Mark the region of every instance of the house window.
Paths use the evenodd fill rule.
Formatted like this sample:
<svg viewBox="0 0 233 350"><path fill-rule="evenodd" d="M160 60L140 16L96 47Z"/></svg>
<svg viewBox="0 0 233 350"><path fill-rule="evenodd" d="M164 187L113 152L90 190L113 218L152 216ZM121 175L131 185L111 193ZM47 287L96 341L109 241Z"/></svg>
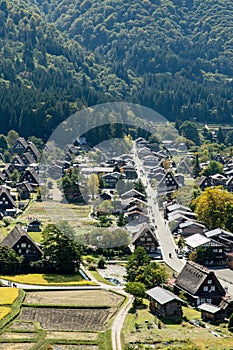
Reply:
<svg viewBox="0 0 233 350"><path fill-rule="evenodd" d="M152 238L147 238L147 241L151 242L152 240Z"/></svg>
<svg viewBox="0 0 233 350"><path fill-rule="evenodd" d="M207 299L206 302L210 304L212 303L212 299Z"/></svg>
<svg viewBox="0 0 233 350"><path fill-rule="evenodd" d="M208 292L208 286L204 286L203 290L204 292Z"/></svg>
<svg viewBox="0 0 233 350"><path fill-rule="evenodd" d="M26 248L26 243L21 243L21 248Z"/></svg>
<svg viewBox="0 0 233 350"><path fill-rule="evenodd" d="M18 253L21 254L21 249L20 250L19 248Z"/></svg>
<svg viewBox="0 0 233 350"><path fill-rule="evenodd" d="M146 238L142 237L141 236L140 241L145 241L145 239Z"/></svg>
<svg viewBox="0 0 233 350"><path fill-rule="evenodd" d="M27 255L29 252L29 250L27 248L26 251Z"/></svg>
<svg viewBox="0 0 233 350"><path fill-rule="evenodd" d="M211 291L215 291L215 286L211 286L210 292Z"/></svg>
<svg viewBox="0 0 233 350"><path fill-rule="evenodd" d="M207 282L208 284L212 284L212 280L208 280Z"/></svg>

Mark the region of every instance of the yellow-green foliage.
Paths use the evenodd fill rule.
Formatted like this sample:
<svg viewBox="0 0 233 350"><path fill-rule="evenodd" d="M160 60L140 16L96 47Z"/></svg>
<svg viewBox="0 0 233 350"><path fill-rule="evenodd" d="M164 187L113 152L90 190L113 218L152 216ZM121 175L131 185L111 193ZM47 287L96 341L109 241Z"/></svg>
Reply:
<svg viewBox="0 0 233 350"><path fill-rule="evenodd" d="M14 276L4 276L5 279L18 283L28 284L39 285L81 285L79 286L86 285L95 285L95 283L88 281L84 280L81 276L81 275L77 273L77 274L68 275L48 274L25 274Z"/></svg>
<svg viewBox="0 0 233 350"><path fill-rule="evenodd" d="M4 306L0 306L0 320L2 320L11 310L11 308L9 307Z"/></svg>
<svg viewBox="0 0 233 350"><path fill-rule="evenodd" d="M9 305L13 304L18 296L18 290L17 288L5 287L0 287L0 305Z"/></svg>

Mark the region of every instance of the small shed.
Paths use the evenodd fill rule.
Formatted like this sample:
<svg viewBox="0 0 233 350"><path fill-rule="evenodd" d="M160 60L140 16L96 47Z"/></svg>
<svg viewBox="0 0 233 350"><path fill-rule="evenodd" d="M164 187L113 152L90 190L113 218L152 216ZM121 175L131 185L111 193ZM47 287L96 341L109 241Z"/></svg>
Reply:
<svg viewBox="0 0 233 350"><path fill-rule="evenodd" d="M150 301L150 306L149 304L150 311L163 319L170 320L177 322L179 322L182 318L183 313L182 310L182 305L184 301L178 297L178 296L167 290L160 287L156 287L146 291L146 293L149 297Z"/></svg>
<svg viewBox="0 0 233 350"><path fill-rule="evenodd" d="M201 317L203 321L213 323L219 322L224 320L225 315L225 311L219 307L211 304L206 303L202 303L198 308L201 312Z"/></svg>

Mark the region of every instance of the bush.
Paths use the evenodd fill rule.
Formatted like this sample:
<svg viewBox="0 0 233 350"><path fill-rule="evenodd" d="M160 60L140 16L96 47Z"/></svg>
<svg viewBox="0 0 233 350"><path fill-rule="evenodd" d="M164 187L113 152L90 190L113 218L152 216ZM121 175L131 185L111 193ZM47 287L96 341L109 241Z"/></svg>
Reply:
<svg viewBox="0 0 233 350"><path fill-rule="evenodd" d="M233 332L233 313L232 313L229 319L228 328L229 331L232 332Z"/></svg>

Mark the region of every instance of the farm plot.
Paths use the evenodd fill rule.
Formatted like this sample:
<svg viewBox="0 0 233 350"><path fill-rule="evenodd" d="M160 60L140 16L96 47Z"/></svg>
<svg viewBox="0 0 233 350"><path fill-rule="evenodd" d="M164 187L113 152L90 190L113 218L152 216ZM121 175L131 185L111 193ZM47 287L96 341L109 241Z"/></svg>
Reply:
<svg viewBox="0 0 233 350"><path fill-rule="evenodd" d="M49 339L54 339L58 340L59 339L78 340L82 340L97 341L98 339L98 333L94 333L88 332L85 333L81 332L69 332L65 331L67 332L51 332L47 333L46 338Z"/></svg>
<svg viewBox="0 0 233 350"><path fill-rule="evenodd" d="M42 328L49 330L65 330L96 331L100 331L104 330L106 322L110 318L113 313L114 309L78 309L51 308L47 308L23 307L21 314L19 319L25 321L30 321L39 322Z"/></svg>
<svg viewBox="0 0 233 350"><path fill-rule="evenodd" d="M22 343L24 344L16 343L0 343L0 350L27 350L31 349L34 344L35 343ZM72 349L71 347L70 350Z"/></svg>
<svg viewBox="0 0 233 350"><path fill-rule="evenodd" d="M61 350L99 350L99 347L94 345L60 345L54 344L54 349Z"/></svg>
<svg viewBox="0 0 233 350"><path fill-rule="evenodd" d="M3 333L0 337L0 339L9 339L13 340L14 339L26 339L24 338L30 339L34 338L35 334L33 333L23 333L19 332L15 333L11 332L6 332L8 333Z"/></svg>
<svg viewBox="0 0 233 350"><path fill-rule="evenodd" d="M71 291L51 291L29 292L26 295L25 304L44 305L62 305L83 306L98 307L102 306L117 307L123 302L124 298L118 294L103 290L87 290L83 291L79 290L75 291L70 290Z"/></svg>

